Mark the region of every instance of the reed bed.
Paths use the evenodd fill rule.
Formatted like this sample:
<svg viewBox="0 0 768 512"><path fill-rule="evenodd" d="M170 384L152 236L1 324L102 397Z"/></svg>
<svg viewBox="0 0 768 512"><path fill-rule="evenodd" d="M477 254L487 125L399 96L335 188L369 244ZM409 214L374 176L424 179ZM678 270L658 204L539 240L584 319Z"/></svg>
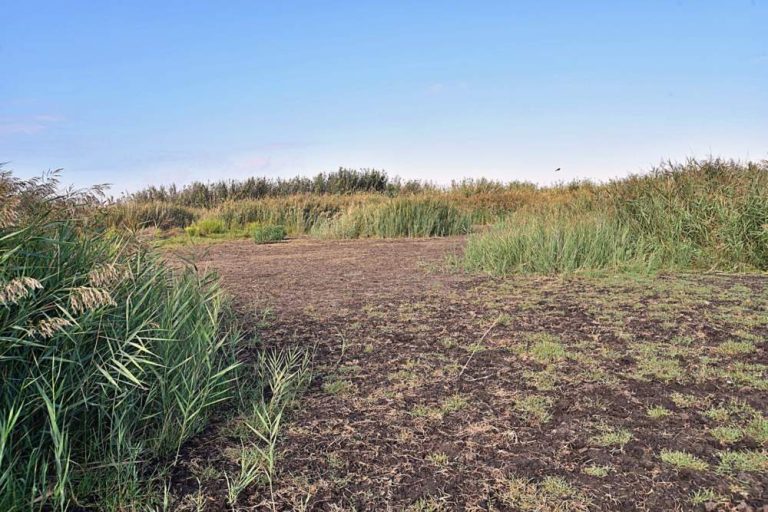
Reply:
<svg viewBox="0 0 768 512"><path fill-rule="evenodd" d="M328 238L444 236L466 233L474 226L495 226L470 239L465 260L466 267L495 273L524 272L559 272L593 269L633 268L650 270L665 268L674 269L765 270L768 266L768 175L766 162L746 163L714 159L664 164L648 173L600 184L584 181L541 187L527 183L468 179L443 187L421 182L403 182L380 172L343 170L311 179L299 178L261 186L232 183L197 184L171 194L144 192L107 210L107 225L186 227L193 236L227 233L247 237L250 225L283 225L288 234ZM214 204L207 208L188 206L202 202ZM258 198L232 200L239 195ZM192 197L208 197L206 201L193 201Z"/></svg>
<svg viewBox="0 0 768 512"><path fill-rule="evenodd" d="M55 183L25 182L0 172L0 344L0 382L0 510L50 510L97 504L99 509L128 510L136 503L152 505L145 483L164 471L164 461L173 460L183 442L204 427L214 407L233 396L237 366L235 354L241 336L231 321L225 298L212 275L202 276L190 270L173 272L131 238L97 231L77 219L85 195L55 196Z"/></svg>
<svg viewBox="0 0 768 512"><path fill-rule="evenodd" d="M445 201L416 197L402 197L379 203L374 203L351 209L340 216L315 227L311 233L316 236L327 238L363 238L426 237L455 235L468 233L471 226L470 216L461 212L458 208Z"/></svg>
<svg viewBox="0 0 768 512"><path fill-rule="evenodd" d="M684 269L739 271L768 269L768 163L742 163L720 160L710 160L664 165L645 175L618 180L577 195L565 202L553 203L544 202L536 207L522 209L496 226L488 233L472 237L467 246L464 263L467 268L501 274L522 272L553 273L587 270L633 270Z"/></svg>

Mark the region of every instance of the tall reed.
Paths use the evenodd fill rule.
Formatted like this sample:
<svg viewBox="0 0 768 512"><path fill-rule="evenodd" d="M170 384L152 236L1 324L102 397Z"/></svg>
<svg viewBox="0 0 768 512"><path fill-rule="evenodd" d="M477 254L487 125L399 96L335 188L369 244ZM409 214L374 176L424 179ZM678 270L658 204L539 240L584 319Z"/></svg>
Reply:
<svg viewBox="0 0 768 512"><path fill-rule="evenodd" d="M401 197L379 203L351 208L340 217L327 221L325 225L318 225L313 234L317 236L336 238L353 238L376 237L380 238L448 236L468 233L470 226L470 218L448 202L415 196L416 197Z"/></svg>
<svg viewBox="0 0 768 512"><path fill-rule="evenodd" d="M578 192L563 201L545 201L540 204L522 209L487 233L470 238L464 260L467 267L499 274L519 272L537 272L552 273L568 271L629 268L646 270L675 269L768 270L768 162L742 164L737 162L714 159L705 161L692 160L682 164L666 164L647 174L614 181L602 186L577 186Z"/></svg>
<svg viewBox="0 0 768 512"><path fill-rule="evenodd" d="M63 198L52 195L55 187L43 187L0 174L0 204L4 205L0 230L0 502L0 510L44 510L97 503L101 509L130 509L143 492L142 482L151 466L175 455L183 442L204 426L214 406L230 398L237 367L235 352L240 336L230 320L226 301L214 278L188 271L170 272L157 258L131 239L95 232L71 215L70 206L78 202L76 197ZM16 200L24 196L26 205Z"/></svg>

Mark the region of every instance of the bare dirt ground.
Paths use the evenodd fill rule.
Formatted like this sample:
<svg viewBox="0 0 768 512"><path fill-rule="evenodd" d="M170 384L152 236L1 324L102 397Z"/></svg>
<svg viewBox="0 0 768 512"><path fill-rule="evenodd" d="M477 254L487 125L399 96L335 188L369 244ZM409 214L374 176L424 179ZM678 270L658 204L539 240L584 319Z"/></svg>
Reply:
<svg viewBox="0 0 768 512"><path fill-rule="evenodd" d="M258 247L249 241L223 243L196 250L197 265L218 270L242 317L260 326L262 342L269 347L302 346L315 350L312 380L283 427L273 485L251 485L232 508L226 504L226 472L238 470L232 455L243 442L228 420L204 433L188 447L175 477L189 507L193 496L209 510L653 510L760 510L768 501L768 379L768 294L765 277L711 275L494 278L451 270L445 258L461 252L462 238L418 240L295 241Z"/></svg>

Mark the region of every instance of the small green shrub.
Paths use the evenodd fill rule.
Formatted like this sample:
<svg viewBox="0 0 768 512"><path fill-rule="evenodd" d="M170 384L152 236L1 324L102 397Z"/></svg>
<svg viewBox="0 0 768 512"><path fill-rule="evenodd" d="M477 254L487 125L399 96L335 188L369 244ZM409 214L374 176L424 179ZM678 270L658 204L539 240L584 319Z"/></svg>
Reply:
<svg viewBox="0 0 768 512"><path fill-rule="evenodd" d="M280 225L267 225L265 226L258 226L253 229L251 233L252 237L257 244L276 242L283 240L287 234L285 227Z"/></svg>

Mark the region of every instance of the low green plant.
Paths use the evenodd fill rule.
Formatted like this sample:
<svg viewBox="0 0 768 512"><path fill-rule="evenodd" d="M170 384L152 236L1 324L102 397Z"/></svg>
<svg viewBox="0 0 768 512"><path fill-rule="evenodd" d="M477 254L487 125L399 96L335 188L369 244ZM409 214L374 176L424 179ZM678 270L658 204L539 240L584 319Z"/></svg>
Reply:
<svg viewBox="0 0 768 512"><path fill-rule="evenodd" d="M281 225L265 225L256 227L251 231L251 235L256 244L271 243L281 241L287 236L287 233L285 227Z"/></svg>
<svg viewBox="0 0 768 512"><path fill-rule="evenodd" d="M744 437L744 433L741 428L734 426L719 426L710 430L710 434L723 445L733 444L739 441Z"/></svg>
<svg viewBox="0 0 768 512"><path fill-rule="evenodd" d="M706 405L707 400L705 397L699 397L695 395L689 394L685 394L677 392L670 393L670 399L677 407L684 408L689 408Z"/></svg>
<svg viewBox="0 0 768 512"><path fill-rule="evenodd" d="M354 384L350 380L333 377L328 379L323 383L322 388L324 392L335 395L344 395L352 393L355 388Z"/></svg>
<svg viewBox="0 0 768 512"><path fill-rule="evenodd" d="M764 451L725 451L717 453L720 459L720 463L717 469L720 473L750 472L765 473L768 469L768 452Z"/></svg>
<svg viewBox="0 0 768 512"><path fill-rule="evenodd" d="M582 473L587 475L596 477L603 478L607 476L612 468L609 466L602 466L590 465L592 466L587 466L582 469Z"/></svg>
<svg viewBox="0 0 768 512"><path fill-rule="evenodd" d="M647 409L647 413L650 418L655 419L660 419L669 416L671 412L663 406L657 405Z"/></svg>
<svg viewBox="0 0 768 512"><path fill-rule="evenodd" d="M715 407L705 410L703 415L714 421L721 422L725 422L729 420L731 416L731 412L727 408L723 407Z"/></svg>
<svg viewBox="0 0 768 512"><path fill-rule="evenodd" d="M550 410L552 406L552 399L548 397L539 395L530 395L516 400L514 407L516 411L526 418L529 423L537 425L545 423L551 419L551 415Z"/></svg>
<svg viewBox="0 0 768 512"><path fill-rule="evenodd" d="M282 351L271 351L260 354L256 363L255 377L248 388L250 392L240 395L253 398L241 405L245 415L242 422L251 436L250 441L240 449L239 473L232 476L226 475L228 501L231 506L235 505L239 496L246 488L262 479L268 484L272 493L273 479L278 454L277 447L278 439L286 412L292 405L297 395L306 385L310 378L311 352L299 349L290 349Z"/></svg>
<svg viewBox="0 0 768 512"><path fill-rule="evenodd" d="M437 452L428 454L425 460L427 460L436 466L441 467L446 466L449 461L448 455L442 452Z"/></svg>
<svg viewBox="0 0 768 512"><path fill-rule="evenodd" d="M441 407L442 412L447 413L455 412L465 408L468 404L468 401L466 397L460 394L454 394L447 398L443 403Z"/></svg>
<svg viewBox="0 0 768 512"><path fill-rule="evenodd" d="M514 477L506 479L499 486L499 498L501 503L512 510L531 511L529 512L544 510L556 512L575 511L585 511L590 509L590 502L588 498L583 492L563 478L556 476L546 476L538 484L521 477Z"/></svg>
<svg viewBox="0 0 768 512"><path fill-rule="evenodd" d="M191 225L184 229L191 236L195 236L204 237L216 234L222 234L226 232L227 228L223 220L215 217L208 217L196 221Z"/></svg>
<svg viewBox="0 0 768 512"><path fill-rule="evenodd" d="M709 504L726 504L729 500L724 496L709 488L702 488L704 489L699 489L693 492L690 500L693 505L698 506Z"/></svg>
<svg viewBox="0 0 768 512"><path fill-rule="evenodd" d="M640 360L637 364L637 369L636 374L639 378L660 381L666 383L680 381L685 377L685 373L679 362L676 359L664 357L648 356Z"/></svg>
<svg viewBox="0 0 768 512"><path fill-rule="evenodd" d="M603 427L601 433L591 438L591 442L597 446L606 447L610 447L617 446L615 447L623 448L628 442L632 440L632 433L625 429L617 429L609 427Z"/></svg>
<svg viewBox="0 0 768 512"><path fill-rule="evenodd" d="M730 340L720 344L715 350L720 354L730 356L735 356L752 353L757 349L752 341L742 341Z"/></svg>
<svg viewBox="0 0 768 512"><path fill-rule="evenodd" d="M564 359L567 354L565 348L555 335L543 334L535 337L533 343L529 349L530 355L537 361L543 364L555 362Z"/></svg>
<svg viewBox="0 0 768 512"><path fill-rule="evenodd" d="M680 451L676 451L662 450L660 454L660 458L663 462L681 469L700 471L705 471L710 467L706 462L691 454Z"/></svg>
<svg viewBox="0 0 768 512"><path fill-rule="evenodd" d="M768 419L759 415L755 415L748 423L745 429L746 434L756 442L764 446L768 447Z"/></svg>

